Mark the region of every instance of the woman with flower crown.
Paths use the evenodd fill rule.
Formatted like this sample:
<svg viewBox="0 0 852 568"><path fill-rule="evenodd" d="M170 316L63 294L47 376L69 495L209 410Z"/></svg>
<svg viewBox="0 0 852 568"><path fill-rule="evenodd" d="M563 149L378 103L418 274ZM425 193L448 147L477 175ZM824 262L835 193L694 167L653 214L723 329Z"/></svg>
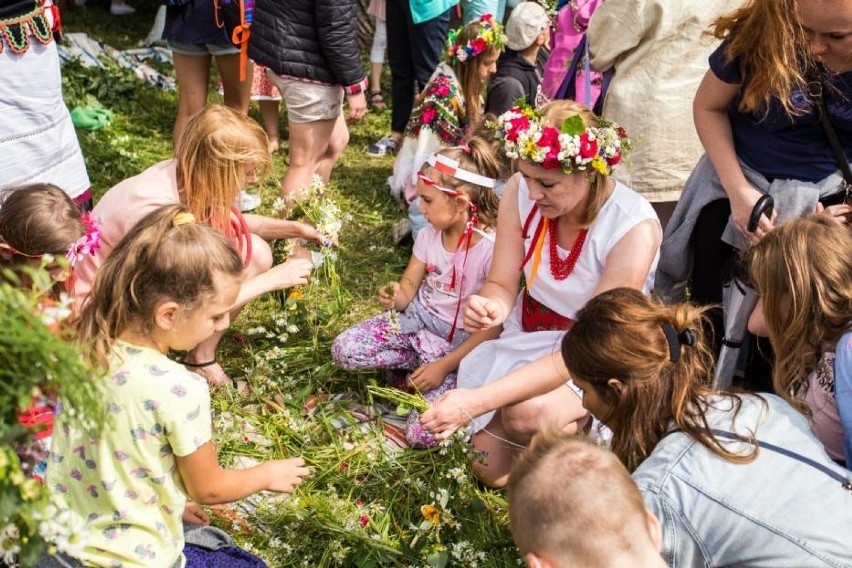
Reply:
<svg viewBox="0 0 852 568"><path fill-rule="evenodd" d="M496 72L496 63L505 43L502 27L489 13L459 30L450 31L448 39L448 50L444 61L439 64L430 80L416 101L401 149L395 161L393 174L388 181L393 195L406 198L413 235L428 223L418 210L417 191L417 176L421 167L431 155L443 149L460 145L471 127L481 121L484 91L492 74Z"/></svg>
<svg viewBox="0 0 852 568"><path fill-rule="evenodd" d="M609 176L630 144L623 129L594 115L589 109L572 101L555 101L538 110L515 107L497 119L496 134L508 158L517 159L520 172L508 181L500 206L494 256L489 276L479 295L470 297L464 318L465 329L471 332L503 324L501 337L478 347L462 360L458 376L458 388L440 397L422 417L423 426L441 440L472 421L474 446L483 452L484 461L473 466L483 483L503 487L517 454L536 432L544 428L575 432L589 424L589 414L582 408L581 393L571 382L559 353L560 338L573 323L574 316L590 298L615 287L632 287L648 294L652 287L661 236L660 224L649 201ZM526 285L517 293L522 271Z"/></svg>

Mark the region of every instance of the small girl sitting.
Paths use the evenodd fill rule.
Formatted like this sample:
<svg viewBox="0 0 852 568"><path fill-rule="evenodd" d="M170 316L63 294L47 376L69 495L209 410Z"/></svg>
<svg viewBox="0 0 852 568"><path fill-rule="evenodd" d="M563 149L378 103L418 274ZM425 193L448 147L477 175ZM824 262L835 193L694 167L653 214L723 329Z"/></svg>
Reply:
<svg viewBox="0 0 852 568"><path fill-rule="evenodd" d="M477 293L486 279L491 262L494 236L489 230L495 226L498 201L493 189L501 167L491 146L482 138L474 138L465 146L443 150L431 156L418 175L419 210L429 223L417 236L410 262L399 282L391 282L379 291L379 301L383 307L392 311L368 319L341 333L332 344L332 356L336 364L348 370L387 369L412 370L408 382L430 400L455 387L456 373L460 360L478 344L499 334L498 329L472 335L463 330L459 310L469 295ZM411 445L430 445L434 438L422 430L415 414L409 418L407 437ZM400 311L397 325L393 310Z"/></svg>
<svg viewBox="0 0 852 568"><path fill-rule="evenodd" d="M749 332L769 336L775 354L773 386L776 393L812 419L812 431L824 445L829 456L842 465L852 467L852 234L840 223L823 213L788 221L767 234L748 251L751 281L760 294L760 299L749 321Z"/></svg>
<svg viewBox="0 0 852 568"><path fill-rule="evenodd" d="M418 173L420 168L432 154L444 148L461 144L470 127L475 127L482 119L484 93L491 75L496 72L496 63L506 41L501 26L489 13L457 31L451 31L448 40L448 51L444 61L440 63L415 103L403 143L394 165L394 171L389 181L392 194L398 197L404 196L410 204L408 210L414 237L428 222L420 212L417 202Z"/></svg>
<svg viewBox="0 0 852 568"><path fill-rule="evenodd" d="M99 233L88 213L81 214L80 209L64 191L52 184L35 184L6 191L0 209L0 266L14 270L20 284L34 286L30 275L20 269L29 268L35 270L42 266L48 271L52 285L39 300L39 312L44 323L54 332L59 332L61 321L71 315L71 301L68 295L73 289L73 267L82 256L94 254L99 245ZM28 408L19 414L19 422L34 433L35 442L19 451L24 471L42 480L46 463L43 458L50 446L54 420L53 403L49 395L43 394ZM66 262L48 260L48 256L58 259L65 258Z"/></svg>
<svg viewBox="0 0 852 568"><path fill-rule="evenodd" d="M239 549L212 551L195 547L185 549L181 519L188 495L199 504L227 503L264 490L289 493L308 472L301 459L273 460L243 471L220 468L213 440L208 382L167 357L171 350L188 350L229 325L229 312L238 295L244 263L227 236L198 222L182 205L167 205L148 214L121 239L99 271L79 320L79 340L89 363L107 373L100 380L110 423L95 435L82 429L71 417L60 413L47 470L47 485L63 495L70 511L86 519L86 545L78 561L88 566L245 566L233 558L220 557ZM62 557L63 565L76 562Z"/></svg>

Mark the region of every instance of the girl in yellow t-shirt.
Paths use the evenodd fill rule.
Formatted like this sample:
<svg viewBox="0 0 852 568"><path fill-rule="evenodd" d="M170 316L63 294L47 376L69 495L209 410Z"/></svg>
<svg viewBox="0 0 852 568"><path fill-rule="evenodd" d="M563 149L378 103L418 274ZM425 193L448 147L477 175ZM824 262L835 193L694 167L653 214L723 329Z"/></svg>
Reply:
<svg viewBox="0 0 852 568"><path fill-rule="evenodd" d="M180 205L169 205L148 214L118 244L96 276L91 295L80 316L79 339L90 363L107 372L100 379L110 421L101 433L87 432L69 416L60 414L48 463L47 484L64 497L71 511L86 519L86 546L77 560L88 566L154 566L173 567L207 565L201 556L221 553L194 548L185 551L181 518L188 497L200 504L226 503L263 491L290 492L308 472L301 459L273 460L245 470L228 470L220 468L212 440L208 382L167 357L170 350L188 350L229 325L229 311L237 297L244 263L229 240L216 230L194 222L194 217ZM263 562L237 549L238 555L225 563L229 566L263 566Z"/></svg>

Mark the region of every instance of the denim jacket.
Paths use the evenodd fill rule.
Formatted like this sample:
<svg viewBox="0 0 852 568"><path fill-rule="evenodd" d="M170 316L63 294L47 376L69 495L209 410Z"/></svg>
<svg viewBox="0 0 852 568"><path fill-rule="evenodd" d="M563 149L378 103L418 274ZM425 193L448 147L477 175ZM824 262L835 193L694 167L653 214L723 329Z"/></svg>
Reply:
<svg viewBox="0 0 852 568"><path fill-rule="evenodd" d="M754 461L742 464L732 463L714 454L682 432L672 432L661 440L650 455L633 474L649 508L663 524L663 558L672 568L740 566L773 568L852 567L852 493L846 491L837 480L812 466L764 447ZM847 477L852 474L831 461L811 432L806 418L777 396L765 394L762 398L745 394L741 410L735 420L731 399L717 396L708 399L707 418L712 428L747 436L753 432L758 440L776 445L811 459ZM730 451L749 453L755 446L735 441L725 443Z"/></svg>

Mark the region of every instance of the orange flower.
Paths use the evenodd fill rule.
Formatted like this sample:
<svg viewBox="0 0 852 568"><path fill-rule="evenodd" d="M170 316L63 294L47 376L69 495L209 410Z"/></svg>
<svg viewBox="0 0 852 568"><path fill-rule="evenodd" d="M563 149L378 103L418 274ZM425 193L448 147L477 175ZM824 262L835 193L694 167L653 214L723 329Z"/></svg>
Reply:
<svg viewBox="0 0 852 568"><path fill-rule="evenodd" d="M288 296L288 299L295 300L301 299L303 298L303 294L300 289L293 288L290 292Z"/></svg>
<svg viewBox="0 0 852 568"><path fill-rule="evenodd" d="M432 523L433 526L437 526L440 522L440 512L434 505L428 504L421 506L421 512L425 519Z"/></svg>

